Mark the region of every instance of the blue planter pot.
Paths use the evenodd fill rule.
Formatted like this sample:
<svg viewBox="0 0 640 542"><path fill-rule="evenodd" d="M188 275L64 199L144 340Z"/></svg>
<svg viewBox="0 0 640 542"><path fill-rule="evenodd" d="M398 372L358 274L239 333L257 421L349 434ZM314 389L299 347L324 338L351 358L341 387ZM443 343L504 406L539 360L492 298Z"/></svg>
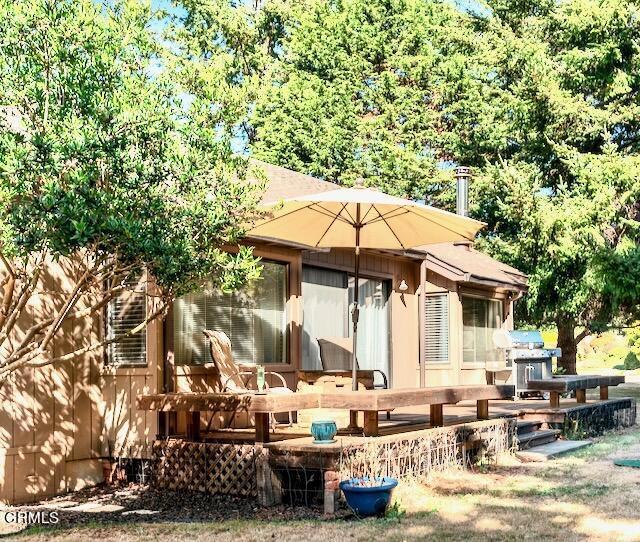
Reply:
<svg viewBox="0 0 640 542"><path fill-rule="evenodd" d="M334 438L337 433L337 426L334 420L321 420L319 421L313 421L311 427L311 433L314 438L314 443L319 444L326 444L335 442Z"/></svg>
<svg viewBox="0 0 640 542"><path fill-rule="evenodd" d="M391 498L392 490L399 484L395 478L387 477L377 479L381 485L370 487L359 485L356 478L340 482L340 489L342 490L348 505L358 516L379 516L384 514L389 504Z"/></svg>

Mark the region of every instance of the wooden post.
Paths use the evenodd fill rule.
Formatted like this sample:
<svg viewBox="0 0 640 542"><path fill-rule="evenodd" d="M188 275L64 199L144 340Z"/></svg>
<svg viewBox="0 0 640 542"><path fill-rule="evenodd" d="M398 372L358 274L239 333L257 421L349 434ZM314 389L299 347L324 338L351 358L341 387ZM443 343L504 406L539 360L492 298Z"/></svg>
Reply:
<svg viewBox="0 0 640 542"><path fill-rule="evenodd" d="M430 404L430 427L439 427L443 426L443 404Z"/></svg>
<svg viewBox="0 0 640 542"><path fill-rule="evenodd" d="M378 417L378 411L364 411L364 436L379 436Z"/></svg>
<svg viewBox="0 0 640 542"><path fill-rule="evenodd" d="M600 386L600 399L603 400L608 400L609 396L608 391L608 386Z"/></svg>
<svg viewBox="0 0 640 542"><path fill-rule="evenodd" d="M255 465L256 471L256 481L258 497L258 501L261 506L272 506L282 503L282 488L280 480L272 469L269 463L269 451L262 446L259 442L256 446L256 461Z"/></svg>
<svg viewBox="0 0 640 542"><path fill-rule="evenodd" d="M269 414L262 412L255 412L255 443L269 443Z"/></svg>
<svg viewBox="0 0 640 542"><path fill-rule="evenodd" d="M559 392L554 391L550 391L550 407L553 408L559 408L560 404L560 396Z"/></svg>
<svg viewBox="0 0 640 542"><path fill-rule="evenodd" d="M489 419L489 401L485 399L483 400L477 400L477 420L485 420Z"/></svg>
<svg viewBox="0 0 640 542"><path fill-rule="evenodd" d="M195 442L200 442L200 411L194 411L192 412L187 412L187 423L186 428L187 436L188 440Z"/></svg>
<svg viewBox="0 0 640 542"><path fill-rule="evenodd" d="M586 403L586 390L584 389L576 389L576 399L578 403Z"/></svg>
<svg viewBox="0 0 640 542"><path fill-rule="evenodd" d="M337 472L333 471L324 471L324 493L323 498L324 510L324 514L329 516L335 514L336 510L339 493L339 476Z"/></svg>

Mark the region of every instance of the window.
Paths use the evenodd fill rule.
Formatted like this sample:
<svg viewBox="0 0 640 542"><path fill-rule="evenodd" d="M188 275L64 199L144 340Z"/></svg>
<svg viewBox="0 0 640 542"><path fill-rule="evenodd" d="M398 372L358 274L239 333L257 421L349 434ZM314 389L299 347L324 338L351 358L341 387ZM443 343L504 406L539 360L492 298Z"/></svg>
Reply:
<svg viewBox="0 0 640 542"><path fill-rule="evenodd" d="M108 303L106 311L106 338L109 340L126 334L145 320L147 316L146 281L142 278L125 282L128 288ZM146 333L144 329L121 340L108 345L106 363L112 365L132 365L143 366L147 365L146 348Z"/></svg>
<svg viewBox="0 0 640 542"><path fill-rule="evenodd" d="M287 333L286 300L287 265L271 262L263 262L263 270L261 278L246 285L242 290L230 293L224 293L209 286L200 291L190 293L175 301L173 311L174 349L176 364L202 364L210 361L207 343L203 334L204 329L223 331L231 339L233 359L237 363L283 363L287 361L286 337Z"/></svg>
<svg viewBox="0 0 640 542"><path fill-rule="evenodd" d="M449 298L447 293L439 294L427 294L424 298L424 327L424 359L426 364L432 364L449 363Z"/></svg>
<svg viewBox="0 0 640 542"><path fill-rule="evenodd" d="M493 362L498 362L500 358L499 353L493 346L493 331L501 326L503 319L502 301L497 300L466 296L462 296L463 320L463 362L470 363L478 362L482 363Z"/></svg>
<svg viewBox="0 0 640 542"><path fill-rule="evenodd" d="M322 366L317 338L344 338L352 336L351 306L354 296L355 278L343 272L309 266L303 266L302 295L304 303L303 336L302 343L302 367L306 370L321 370ZM360 369L378 369L389 375L389 316L388 303L390 288L388 281L360 277L359 286L359 312L357 356Z"/></svg>

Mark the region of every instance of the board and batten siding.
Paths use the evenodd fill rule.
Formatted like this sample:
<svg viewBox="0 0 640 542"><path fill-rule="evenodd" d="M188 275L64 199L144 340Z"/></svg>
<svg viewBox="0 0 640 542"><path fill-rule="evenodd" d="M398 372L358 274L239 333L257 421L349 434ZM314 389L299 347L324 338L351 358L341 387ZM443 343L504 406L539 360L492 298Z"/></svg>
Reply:
<svg viewBox="0 0 640 542"><path fill-rule="evenodd" d="M87 353L80 361L38 368L28 367L15 372L0 386L0 502L24 503L102 481L102 468L99 460L102 416L104 405L100 385L101 351ZM71 288L69 277L73 277L75 270L70 261L51 262L42 277L36 294L29 303L9 340L16 341L35 318L50 317L62 302L62 292ZM59 355L88 345L99 338L102 331L100 319L67 320L52 343L52 355Z"/></svg>

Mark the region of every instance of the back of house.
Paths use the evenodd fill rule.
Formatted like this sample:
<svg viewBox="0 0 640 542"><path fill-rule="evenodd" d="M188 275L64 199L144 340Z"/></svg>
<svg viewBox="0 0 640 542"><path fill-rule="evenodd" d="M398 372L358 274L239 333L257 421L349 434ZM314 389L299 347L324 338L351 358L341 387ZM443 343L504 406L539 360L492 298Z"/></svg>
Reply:
<svg viewBox="0 0 640 542"><path fill-rule="evenodd" d="M319 341L349 338L354 290L354 254L349 249L313 250L274 239L247 239L265 265L261 279L236 292L225 293L206 286L177 300L164 321L153 321L139 337L85 355L81 360L51 367L27 368L15 373L0 387L0 502L26 502L100 482L104 479L103 460L135 461L147 457L157 434L184 430L186 420L136 409L137 395L167 391L213 392L216 384L203 329L222 331L231 339L234 362L264 364L268 370L282 374L291 390L298 388L300 372L324 369ZM359 291L360 320L357 358L361 369L375 369L386 376L390 388L487 383L487 364L499 361L500 353L493 347L492 334L496 328L512 329L514 303L526 290L525 275L475 250L471 243L430 245L407 251L363 250ZM136 325L149 308L144 288L112 302L100 318L67 322L52 345L55 352L63 352L109 333L121 333ZM263 203L336 189L336 185L256 160L268 180ZM73 262L51 263L31 310L51 312L73 273Z"/></svg>

